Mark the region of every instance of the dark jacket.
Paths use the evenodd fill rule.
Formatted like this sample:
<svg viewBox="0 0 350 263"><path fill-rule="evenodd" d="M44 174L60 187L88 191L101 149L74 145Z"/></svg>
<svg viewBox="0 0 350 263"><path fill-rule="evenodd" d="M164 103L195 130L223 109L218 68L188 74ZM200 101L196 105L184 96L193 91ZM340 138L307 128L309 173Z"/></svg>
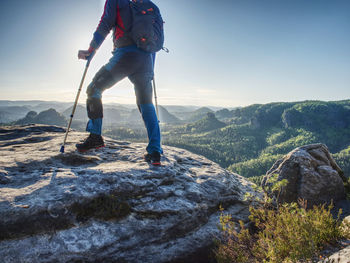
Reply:
<svg viewBox="0 0 350 263"><path fill-rule="evenodd" d="M111 30L113 30L113 37L114 47L116 48L134 45L134 43L127 35L124 31L130 29L131 21L131 15L130 0L106 0L103 14L94 35L93 39L90 44L90 49L95 49L99 48L102 43ZM148 0L142 0L145 1L150 1Z"/></svg>

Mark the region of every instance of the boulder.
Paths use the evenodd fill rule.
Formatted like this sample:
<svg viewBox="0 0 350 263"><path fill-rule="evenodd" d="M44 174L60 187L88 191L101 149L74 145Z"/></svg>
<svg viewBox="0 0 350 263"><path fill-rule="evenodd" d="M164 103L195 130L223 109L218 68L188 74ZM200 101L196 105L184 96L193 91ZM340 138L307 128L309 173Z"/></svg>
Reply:
<svg viewBox="0 0 350 263"><path fill-rule="evenodd" d="M332 199L335 202L345 198L345 193L343 181L343 173L332 157L326 146L322 144L313 144L297 148L276 162L263 178L262 182L262 186L264 190L269 196L277 198L279 202L297 202L299 198L307 200L307 204L311 206L317 204L329 203ZM285 180L286 184L279 183ZM281 186L274 189L278 184Z"/></svg>
<svg viewBox="0 0 350 263"><path fill-rule="evenodd" d="M248 223L249 207L250 202L246 201L246 194L257 195L250 183L240 176L229 172L203 157L184 150L165 146L161 167L152 167L142 159L146 144L122 142L105 138L106 147L102 150L82 154L75 152L75 143L85 138L86 134L72 131L69 135L64 155L59 153L64 134L64 129L52 126L36 125L31 126L0 128L0 165L5 184L0 184L0 254L1 262L139 262L209 262L208 257L214 237L219 234L218 226L221 206L232 215L235 221L242 220Z"/></svg>

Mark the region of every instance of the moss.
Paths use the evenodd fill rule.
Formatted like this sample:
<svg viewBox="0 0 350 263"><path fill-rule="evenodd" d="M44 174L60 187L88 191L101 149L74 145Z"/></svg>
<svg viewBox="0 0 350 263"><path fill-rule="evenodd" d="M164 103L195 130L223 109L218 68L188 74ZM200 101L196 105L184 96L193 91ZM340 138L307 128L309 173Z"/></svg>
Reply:
<svg viewBox="0 0 350 263"><path fill-rule="evenodd" d="M126 216L131 213L131 208L127 202L120 200L117 196L113 195L104 194L95 198L82 203L76 203L72 205L71 210L76 216L77 221L86 221L90 218L95 218L105 220L119 219Z"/></svg>

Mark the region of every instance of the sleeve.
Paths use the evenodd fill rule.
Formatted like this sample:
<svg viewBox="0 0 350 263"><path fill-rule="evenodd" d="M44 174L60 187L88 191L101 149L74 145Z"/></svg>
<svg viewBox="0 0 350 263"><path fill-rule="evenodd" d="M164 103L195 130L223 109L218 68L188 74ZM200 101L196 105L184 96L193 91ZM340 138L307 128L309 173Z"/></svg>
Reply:
<svg viewBox="0 0 350 263"><path fill-rule="evenodd" d="M106 0L104 8L104 11L96 30L93 35L93 38L90 44L89 52L98 49L101 45L106 37L109 33L111 29L115 26L116 16L117 5L119 0Z"/></svg>

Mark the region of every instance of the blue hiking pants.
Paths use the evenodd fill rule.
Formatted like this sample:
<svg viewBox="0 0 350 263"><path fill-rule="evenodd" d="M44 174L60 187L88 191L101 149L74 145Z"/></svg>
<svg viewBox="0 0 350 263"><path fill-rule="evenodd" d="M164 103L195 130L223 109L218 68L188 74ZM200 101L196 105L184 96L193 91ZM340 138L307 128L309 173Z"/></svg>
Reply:
<svg viewBox="0 0 350 263"><path fill-rule="evenodd" d="M133 83L136 97L136 102L146 127L149 141L149 143L146 149L148 153L158 152L162 153L160 128L155 109L152 100L152 90L153 68L155 55L141 50L134 46L127 46L129 47L119 48L112 52L113 55L109 62L100 69L96 74L87 89L87 111L89 119L86 130L91 133L102 135L102 120L103 116L102 95L103 91L109 88L126 77Z"/></svg>

